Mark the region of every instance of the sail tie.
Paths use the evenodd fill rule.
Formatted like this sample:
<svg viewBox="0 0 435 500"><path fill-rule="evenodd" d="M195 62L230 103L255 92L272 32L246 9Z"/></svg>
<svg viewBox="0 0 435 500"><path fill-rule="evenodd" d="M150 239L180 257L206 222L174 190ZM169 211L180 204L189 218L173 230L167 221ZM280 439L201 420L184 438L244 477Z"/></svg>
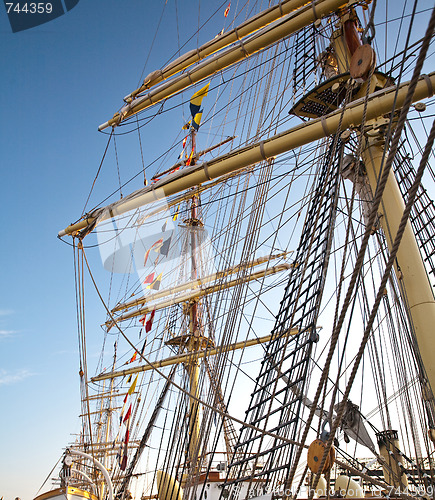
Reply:
<svg viewBox="0 0 435 500"><path fill-rule="evenodd" d="M264 141L260 141L259 144L260 153L263 159L266 161L268 160L268 158L265 153L264 148Z"/></svg>
<svg viewBox="0 0 435 500"><path fill-rule="evenodd" d="M424 75L421 75L426 83L429 92L429 96L427 97L431 97L434 95L434 91L431 80L427 74L422 74Z"/></svg>
<svg viewBox="0 0 435 500"><path fill-rule="evenodd" d="M192 80L191 75L191 71L187 71L186 74L188 78L191 85L192 85L196 82Z"/></svg>
<svg viewBox="0 0 435 500"><path fill-rule="evenodd" d="M206 176L208 181L212 180L212 179L209 174L208 169L208 162L204 162L202 165L203 170Z"/></svg>
<svg viewBox="0 0 435 500"><path fill-rule="evenodd" d="M245 47L245 45L242 39L239 39L239 43L240 47L241 48L243 53L244 53L245 57L249 57L249 54Z"/></svg>
<svg viewBox="0 0 435 500"><path fill-rule="evenodd" d="M321 124L324 132L326 136L332 135L328 128L327 123L325 116L321 116Z"/></svg>
<svg viewBox="0 0 435 500"><path fill-rule="evenodd" d="M311 2L311 4L314 16L315 21L316 20L319 19L319 16L317 15L315 1L313 0Z"/></svg>

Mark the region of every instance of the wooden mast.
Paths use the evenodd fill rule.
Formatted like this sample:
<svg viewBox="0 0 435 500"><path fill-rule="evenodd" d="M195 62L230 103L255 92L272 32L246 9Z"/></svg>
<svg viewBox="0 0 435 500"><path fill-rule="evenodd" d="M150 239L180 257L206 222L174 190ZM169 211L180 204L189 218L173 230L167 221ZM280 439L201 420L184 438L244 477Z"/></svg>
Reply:
<svg viewBox="0 0 435 500"><path fill-rule="evenodd" d="M190 358L186 366L189 378L190 393L193 397L189 399L189 441L188 458L190 467L192 471L196 471L199 462L200 452L200 428L199 407L197 399L199 396L199 386L200 364L199 359L197 354L201 347L202 328L198 300L193 300L188 304L189 326L189 331L190 335L187 347L187 351L191 354ZM194 193L191 199L191 218L186 224L194 230L190 230L191 248L191 280L194 281L198 279L198 265L196 252L199 248L196 231L192 228L202 226L202 222L198 217L198 199ZM193 165L195 164L196 142L196 132L191 125L191 156Z"/></svg>
<svg viewBox="0 0 435 500"><path fill-rule="evenodd" d="M154 369L181 363L188 362L190 354L188 353L172 356L159 361L130 368L118 371L106 372L91 378L91 382L95 382L120 377L124 377L136 373L149 371ZM246 348L252 346L269 342L273 338L271 334L265 336L241 341L235 343L217 346L209 349L202 349L197 355L198 358L208 357L223 353ZM286 336L296 335L299 330L295 328L290 330L283 335Z"/></svg>

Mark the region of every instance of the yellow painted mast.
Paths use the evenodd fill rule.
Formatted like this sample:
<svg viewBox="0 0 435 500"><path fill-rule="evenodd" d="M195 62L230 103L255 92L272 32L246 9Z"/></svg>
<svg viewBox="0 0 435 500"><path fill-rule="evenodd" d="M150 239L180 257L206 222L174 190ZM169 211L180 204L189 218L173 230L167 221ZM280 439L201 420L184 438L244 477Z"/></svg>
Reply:
<svg viewBox="0 0 435 500"><path fill-rule="evenodd" d="M434 296L410 221L408 220L397 255L394 269L400 285L400 292L408 314L409 319L417 341L421 357L432 392L435 390L435 343L432 332L435 321L435 303ZM373 193L375 193L386 157L385 150L386 146L383 126L377 127L377 120L368 120L366 124L361 156L365 166L368 179ZM403 198L393 171L391 169L384 191L379 211L379 219L390 251L405 208ZM375 71L371 82L365 83L357 97L366 92L366 84L375 89L381 83ZM352 46L348 43L348 54L343 54L343 60L349 61L348 57L352 57ZM346 33L343 29L343 46ZM347 63L348 69L352 62ZM341 70L348 71L347 67Z"/></svg>
<svg viewBox="0 0 435 500"><path fill-rule="evenodd" d="M394 269L400 285L401 292L418 344L421 356L432 391L435 389L435 344L432 333L435 322L435 302L432 290L410 222L408 221L397 253L397 257ZM380 222L385 235L390 250L404 210L404 203L394 173L390 172L383 196L379 212ZM365 137L362 158L366 167L368 179L374 193L383 163L385 142L384 135L380 132L375 135Z"/></svg>
<svg viewBox="0 0 435 500"><path fill-rule="evenodd" d="M435 388L435 345L432 332L435 321L435 301L432 289L410 221L408 220L403 234L394 265L394 270L399 283L401 297L417 342L424 372L421 376L428 377L424 380L423 397L433 403L433 392ZM349 72L353 78L360 77L364 83L355 98L360 98L386 86L386 80L383 75L374 71L375 61L374 53L370 46L361 44L356 28L356 19L353 9L340 13L339 29L334 33L332 41L335 52L338 74ZM393 117L385 118L370 118L365 121L361 149L361 156L365 169L365 175L370 185L372 193L376 192L387 155L385 129ZM391 251L398 228L405 209L405 205L394 172L390 170L378 211L378 219L384 233L389 251ZM402 472L402 460L396 431L389 429L378 435L380 454L385 458L384 474L386 482L397 488L406 489L408 485L407 477ZM354 169L359 170L359 158L356 158ZM359 69L366 64L366 71L359 74ZM356 170L355 175L363 175Z"/></svg>

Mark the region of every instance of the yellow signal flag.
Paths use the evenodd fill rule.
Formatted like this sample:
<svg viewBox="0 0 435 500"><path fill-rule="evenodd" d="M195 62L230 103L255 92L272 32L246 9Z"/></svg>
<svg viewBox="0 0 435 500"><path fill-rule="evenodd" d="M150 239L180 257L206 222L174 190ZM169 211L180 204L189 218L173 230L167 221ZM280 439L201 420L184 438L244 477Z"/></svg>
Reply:
<svg viewBox="0 0 435 500"><path fill-rule="evenodd" d="M138 376L137 374L129 390L128 391L128 395L132 395L134 393L136 386L138 378Z"/></svg>
<svg viewBox="0 0 435 500"><path fill-rule="evenodd" d="M176 221L178 219L179 213L180 205L178 205L175 213L173 217L173 221Z"/></svg>
<svg viewBox="0 0 435 500"><path fill-rule="evenodd" d="M159 290L162 278L162 274L164 273L160 273L151 284L146 287L148 289L150 289Z"/></svg>
<svg viewBox="0 0 435 500"><path fill-rule="evenodd" d="M190 103L194 105L200 106L202 102L202 99L207 96L209 88L210 82L194 94L193 95L190 100Z"/></svg>
<svg viewBox="0 0 435 500"><path fill-rule="evenodd" d="M193 117L199 112L202 101L205 96L207 96L209 88L210 82L194 94L193 95L190 100L190 108L191 114Z"/></svg>
<svg viewBox="0 0 435 500"><path fill-rule="evenodd" d="M197 132L198 130L201 122L202 116L202 109L200 112L196 113L192 121L192 126Z"/></svg>

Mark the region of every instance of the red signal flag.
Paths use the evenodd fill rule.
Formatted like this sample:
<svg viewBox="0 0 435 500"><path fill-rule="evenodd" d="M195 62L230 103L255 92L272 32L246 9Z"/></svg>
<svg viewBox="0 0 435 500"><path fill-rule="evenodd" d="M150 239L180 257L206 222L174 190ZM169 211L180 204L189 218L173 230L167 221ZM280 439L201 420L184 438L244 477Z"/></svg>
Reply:
<svg viewBox="0 0 435 500"><path fill-rule="evenodd" d="M130 404L129 408L123 420L123 423L125 423L129 420L130 416L131 416L132 408L131 404Z"/></svg>
<svg viewBox="0 0 435 500"><path fill-rule="evenodd" d="M152 283L154 280L154 273L152 273L146 277L143 283L146 284Z"/></svg>
<svg viewBox="0 0 435 500"><path fill-rule="evenodd" d="M153 319L155 314L155 309L151 312L150 319L146 322L146 326L145 329L147 333L151 330L152 326Z"/></svg>
<svg viewBox="0 0 435 500"><path fill-rule="evenodd" d="M193 152L194 154L193 149L190 154L190 155L186 161L186 166L190 166L193 156Z"/></svg>

